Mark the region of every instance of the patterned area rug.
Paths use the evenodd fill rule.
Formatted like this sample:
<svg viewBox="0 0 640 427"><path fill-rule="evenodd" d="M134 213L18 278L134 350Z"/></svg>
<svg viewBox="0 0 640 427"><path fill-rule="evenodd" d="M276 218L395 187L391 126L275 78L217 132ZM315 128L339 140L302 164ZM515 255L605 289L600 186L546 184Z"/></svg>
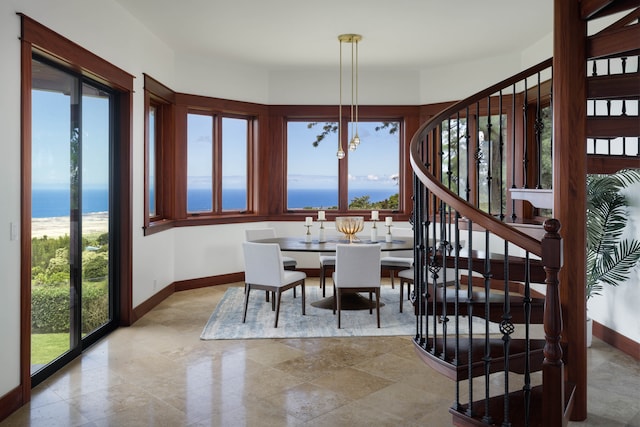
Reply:
<svg viewBox="0 0 640 427"><path fill-rule="evenodd" d="M293 298L292 290L284 292L282 297L278 327L273 327L275 312L271 311L271 303L266 303L264 291L255 290L251 292L247 314L246 323L242 323L244 293L242 287L233 287L228 289L210 317L201 334L201 340L232 339L291 338L341 337L356 336L411 336L415 334L416 322L410 302L404 301L404 313L399 313L399 288L392 289L389 285L382 285L381 290L381 303L386 304L380 308L381 327L377 329L375 308L370 316L369 310L342 310L341 329L337 329L337 318L330 309L319 308L313 305L323 299L321 291L317 284L311 284L306 286L306 315L302 316L300 288L297 288L297 298ZM332 295L332 290L327 288L327 296Z"/></svg>

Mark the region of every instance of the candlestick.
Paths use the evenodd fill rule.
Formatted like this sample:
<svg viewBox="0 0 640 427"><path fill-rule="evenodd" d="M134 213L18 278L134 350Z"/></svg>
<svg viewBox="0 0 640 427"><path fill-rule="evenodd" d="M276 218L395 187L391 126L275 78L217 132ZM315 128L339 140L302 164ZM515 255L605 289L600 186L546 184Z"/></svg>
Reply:
<svg viewBox="0 0 640 427"><path fill-rule="evenodd" d="M319 243L327 242L326 241L325 234L324 221L325 220L319 220L320 224L319 235Z"/></svg>
<svg viewBox="0 0 640 427"><path fill-rule="evenodd" d="M389 243L393 242L392 241L391 226L390 224L385 224L387 228L387 233L385 236L385 241Z"/></svg>
<svg viewBox="0 0 640 427"><path fill-rule="evenodd" d="M318 221L325 221L326 219L325 215L325 211L321 210L319 211L318 212Z"/></svg>
<svg viewBox="0 0 640 427"><path fill-rule="evenodd" d="M379 211L375 210L374 209L371 213L371 220L374 221L378 221L379 219Z"/></svg>
<svg viewBox="0 0 640 427"><path fill-rule="evenodd" d="M305 241L306 243L310 243L312 241L311 236L310 229L311 225L309 224L305 224L305 226L307 229L305 237Z"/></svg>
<svg viewBox="0 0 640 427"><path fill-rule="evenodd" d="M373 224L371 230L371 241L375 243L378 240L377 231L376 221L374 219ZM373 218L373 215L372 216Z"/></svg>

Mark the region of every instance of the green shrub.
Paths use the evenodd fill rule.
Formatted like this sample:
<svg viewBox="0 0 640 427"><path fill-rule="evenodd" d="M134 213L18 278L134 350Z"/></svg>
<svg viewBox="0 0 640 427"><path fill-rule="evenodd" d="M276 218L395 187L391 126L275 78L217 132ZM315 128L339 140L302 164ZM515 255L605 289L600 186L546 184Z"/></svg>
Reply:
<svg viewBox="0 0 640 427"><path fill-rule="evenodd" d="M70 303L70 291L68 286L33 286L32 291L32 333L55 333L68 332L70 327ZM107 282L86 283L83 286L82 333L89 333L107 321L109 317Z"/></svg>

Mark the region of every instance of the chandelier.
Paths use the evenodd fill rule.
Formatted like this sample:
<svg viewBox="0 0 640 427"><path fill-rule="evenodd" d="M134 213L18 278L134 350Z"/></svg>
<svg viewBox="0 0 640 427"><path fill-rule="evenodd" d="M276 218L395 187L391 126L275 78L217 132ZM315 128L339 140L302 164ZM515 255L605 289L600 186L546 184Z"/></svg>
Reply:
<svg viewBox="0 0 640 427"><path fill-rule="evenodd" d="M342 106L343 84L343 43L351 43L351 95L350 114L351 132L353 136L349 144L349 150L354 151L360 143L357 127L358 125L358 43L362 40L362 36L357 34L344 34L337 36L340 43L340 90L339 109L338 132L338 148L337 155L338 159L343 159L345 156L342 146Z"/></svg>

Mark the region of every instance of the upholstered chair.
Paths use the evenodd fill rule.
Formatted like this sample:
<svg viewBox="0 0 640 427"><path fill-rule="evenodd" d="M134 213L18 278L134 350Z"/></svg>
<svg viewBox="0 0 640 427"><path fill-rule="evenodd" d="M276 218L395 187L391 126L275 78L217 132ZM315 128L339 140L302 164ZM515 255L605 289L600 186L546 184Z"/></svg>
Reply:
<svg viewBox="0 0 640 427"><path fill-rule="evenodd" d="M380 288L381 282L380 271L380 256L381 250L379 244L337 244L336 249L336 255L335 270L332 276L334 287L334 314L337 309L338 317L338 328L341 328L341 299L344 294L352 293L369 292L370 311L372 315L372 293L376 295L376 303L377 325L380 329Z"/></svg>
<svg viewBox="0 0 640 427"><path fill-rule="evenodd" d="M277 243L265 243L243 242L243 248L245 272L245 295L243 320L245 324L251 289L258 289L273 293L272 308L275 312L274 328L278 326L278 321L282 292L300 285L301 286L302 314L305 315L305 284L306 274L300 271L284 269L280 247Z"/></svg>

